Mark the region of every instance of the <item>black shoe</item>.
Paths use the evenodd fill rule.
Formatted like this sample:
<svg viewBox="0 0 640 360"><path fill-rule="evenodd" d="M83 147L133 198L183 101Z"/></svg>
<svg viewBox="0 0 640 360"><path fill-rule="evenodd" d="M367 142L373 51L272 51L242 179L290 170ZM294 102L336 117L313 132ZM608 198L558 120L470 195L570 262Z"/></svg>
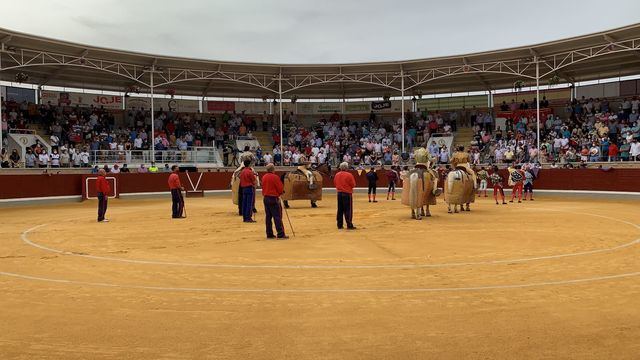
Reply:
<svg viewBox="0 0 640 360"><path fill-rule="evenodd" d="M287 235L283 236L278 236L277 239L282 240L289 239L289 236L285 236Z"/></svg>
<svg viewBox="0 0 640 360"><path fill-rule="evenodd" d="M377 203L378 201L377 200L373 200L373 203Z"/></svg>
<svg viewBox="0 0 640 360"><path fill-rule="evenodd" d="M344 228L342 226L338 226L339 231L340 230Z"/></svg>
<svg viewBox="0 0 640 360"><path fill-rule="evenodd" d="M358 229L354 226L350 227L347 227L347 230L354 230Z"/></svg>
<svg viewBox="0 0 640 360"><path fill-rule="evenodd" d="M254 220L247 220L249 221L244 221L242 222L249 223L256 223L256 221Z"/></svg>
<svg viewBox="0 0 640 360"><path fill-rule="evenodd" d="M522 203L523 202L519 200L518 203Z"/></svg>
<svg viewBox="0 0 640 360"><path fill-rule="evenodd" d="M311 208L318 208L318 205L314 203L312 203L311 206Z"/></svg>

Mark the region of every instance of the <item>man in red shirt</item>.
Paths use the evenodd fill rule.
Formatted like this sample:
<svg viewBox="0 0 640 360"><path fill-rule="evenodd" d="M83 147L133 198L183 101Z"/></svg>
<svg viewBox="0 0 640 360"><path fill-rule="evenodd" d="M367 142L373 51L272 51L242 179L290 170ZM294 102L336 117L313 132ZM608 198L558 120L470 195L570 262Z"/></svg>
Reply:
<svg viewBox="0 0 640 360"><path fill-rule="evenodd" d="M178 173L179 173L179 168L177 165L173 165L171 168L172 173L169 175L168 184L172 197L172 218L177 218L175 219L183 218L184 200L182 194L182 190L184 190L181 184Z"/></svg>
<svg viewBox="0 0 640 360"><path fill-rule="evenodd" d="M249 223L256 222L252 218L253 211L255 199L255 188L256 182L254 173L251 167L251 160L244 160L244 167L240 174L240 190L242 194L242 211L243 221Z"/></svg>
<svg viewBox="0 0 640 360"><path fill-rule="evenodd" d="M339 167L340 171L334 176L334 183L336 188L338 205L337 214L337 225L338 229L343 229L343 217L345 222L346 220L348 230L355 230L356 228L352 222L352 218L353 214L352 210L353 204L352 198L353 190L356 184L354 176L348 171L349 165L347 162L342 162Z"/></svg>
<svg viewBox="0 0 640 360"><path fill-rule="evenodd" d="M618 157L618 147L615 143L611 143L609 146L608 150L609 162L613 162L617 161Z"/></svg>
<svg viewBox="0 0 640 360"><path fill-rule="evenodd" d="M262 178L262 186L263 202L265 207L266 223L266 230L267 238L271 239L275 238L272 227L272 219L275 224L278 239L286 239L289 237L285 235L282 217L282 209L279 198L283 192L283 184L278 176L274 173L275 169L274 164L270 163L266 167L267 173Z"/></svg>
<svg viewBox="0 0 640 360"><path fill-rule="evenodd" d="M96 188L98 200L98 215L97 222L109 222L109 220L105 218L105 216L107 209L108 198L111 192L111 189L109 183L105 178L106 174L105 169L101 169L98 171L98 175L96 183Z"/></svg>

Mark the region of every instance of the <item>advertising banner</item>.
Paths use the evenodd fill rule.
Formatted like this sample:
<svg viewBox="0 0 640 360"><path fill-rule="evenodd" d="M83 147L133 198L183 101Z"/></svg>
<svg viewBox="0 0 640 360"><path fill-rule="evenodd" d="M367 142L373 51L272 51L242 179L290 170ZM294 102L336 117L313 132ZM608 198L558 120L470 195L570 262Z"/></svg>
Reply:
<svg viewBox="0 0 640 360"><path fill-rule="evenodd" d="M519 104L523 99L528 102L530 102L534 99L536 95L536 91L522 91L516 93L516 92L496 94L493 95L493 102L498 108L502 103L503 101L510 105L512 99ZM551 102L564 102L570 100L570 88L564 88L562 89L552 89L548 90L540 91L540 98L544 97Z"/></svg>
<svg viewBox="0 0 640 360"><path fill-rule="evenodd" d="M235 111L239 113L245 112L245 114L262 114L266 111L268 114L270 102L235 102Z"/></svg>
<svg viewBox="0 0 640 360"><path fill-rule="evenodd" d="M498 111L496 114L496 118L502 118L506 119L510 118L513 119L525 117L530 121L535 121L537 115L536 113L536 109L526 109L528 110L504 111ZM541 122L545 122L548 116L554 113L552 108L540 108L540 118Z"/></svg>
<svg viewBox="0 0 640 360"><path fill-rule="evenodd" d="M207 101L206 111L211 112L222 112L226 111L231 112L235 110L236 109L235 104L235 102L229 101Z"/></svg>
<svg viewBox="0 0 640 360"><path fill-rule="evenodd" d="M345 103L345 112L348 113L369 113L371 110L371 105L368 103L358 102L360 103L347 103L349 102Z"/></svg>
<svg viewBox="0 0 640 360"><path fill-rule="evenodd" d="M154 108L157 112L161 110L166 111L182 112L195 113L199 111L199 105L197 100L172 99L168 98L154 98ZM151 98L145 97L129 97L125 99L126 109L138 109L142 108L147 110L151 108Z"/></svg>
<svg viewBox="0 0 640 360"><path fill-rule="evenodd" d="M392 104L391 101L387 101L389 100L385 101L372 101L371 104L371 109L374 110L379 110L390 109L392 108Z"/></svg>
<svg viewBox="0 0 640 360"><path fill-rule="evenodd" d="M336 112L340 113L342 109L341 108L341 103L314 103L315 105L315 113L331 113Z"/></svg>
<svg viewBox="0 0 640 360"><path fill-rule="evenodd" d="M85 93L59 92L53 91L40 91L41 103L45 104L49 102L54 105L89 107L93 106L97 108L103 107L106 109L118 110L123 108L123 100L122 96L114 95L89 94Z"/></svg>
<svg viewBox="0 0 640 360"><path fill-rule="evenodd" d="M5 101L14 101L18 103L25 101L29 103L35 103L35 90L33 89L13 87L2 87L1 93L2 93L1 97L5 99Z"/></svg>

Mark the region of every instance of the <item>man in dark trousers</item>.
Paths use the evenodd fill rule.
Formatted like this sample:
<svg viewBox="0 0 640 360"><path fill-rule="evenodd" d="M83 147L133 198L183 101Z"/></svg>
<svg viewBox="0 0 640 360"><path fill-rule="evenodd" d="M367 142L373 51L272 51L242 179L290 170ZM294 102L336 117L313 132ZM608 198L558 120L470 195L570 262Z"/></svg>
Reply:
<svg viewBox="0 0 640 360"><path fill-rule="evenodd" d="M356 184L354 176L348 171L350 165L346 162L342 162L339 167L340 171L334 176L334 183L337 193L338 210L337 208L337 225L338 229L343 229L343 217L345 222L346 220L348 230L355 230L356 228L352 222L352 211L353 203L352 199L353 189Z"/></svg>
<svg viewBox="0 0 640 360"><path fill-rule="evenodd" d="M111 189L109 183L105 178L106 174L105 169L101 169L98 171L98 175L96 183L96 188L98 200L98 215L97 222L109 222L109 220L105 218L105 216L107 209L108 198L111 192Z"/></svg>
<svg viewBox="0 0 640 360"><path fill-rule="evenodd" d="M275 225L278 239L286 239L289 237L285 235L282 217L282 207L280 201L280 197L283 192L283 184L278 176L274 173L275 169L274 164L270 163L266 167L267 174L262 177L262 186L263 202L265 207L266 225L266 230L267 238L271 239L275 238L272 227L272 218Z"/></svg>
<svg viewBox="0 0 640 360"><path fill-rule="evenodd" d="M240 176L240 191L242 194L242 210L243 222L251 223L256 221L252 219L255 196L254 198L254 194L256 182L254 173L251 167L251 160L244 160L244 167L241 171Z"/></svg>
<svg viewBox="0 0 640 360"><path fill-rule="evenodd" d="M368 181L368 198L369 202L372 202L372 198L374 203L377 203L376 196L376 192L377 186L378 176L374 167L371 167L369 171L368 173L367 171L366 177Z"/></svg>
<svg viewBox="0 0 640 360"><path fill-rule="evenodd" d="M178 173L179 173L179 168L176 164L171 167L171 172L173 172L169 175L168 184L171 192L172 198L172 218L176 219L183 218L184 202L182 195L182 190L184 190L181 184Z"/></svg>

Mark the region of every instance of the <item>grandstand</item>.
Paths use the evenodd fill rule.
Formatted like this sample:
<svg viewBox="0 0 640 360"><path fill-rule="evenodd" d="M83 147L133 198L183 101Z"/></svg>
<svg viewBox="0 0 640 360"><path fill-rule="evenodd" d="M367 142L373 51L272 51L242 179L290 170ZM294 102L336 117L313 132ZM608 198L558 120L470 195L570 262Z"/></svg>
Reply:
<svg viewBox="0 0 640 360"><path fill-rule="evenodd" d="M0 284L3 289L0 344L0 358L389 358L635 358L639 352L640 247L637 200L640 196L640 23L603 32L527 46L436 58L383 62L328 64L273 64L206 60L140 53L68 42L0 28L0 77L1 85L0 128ZM455 148L463 145L475 171L494 165L506 188L515 165L523 165L535 185L536 201L495 202L478 194L471 213L448 214L442 195L423 221L406 206L411 200L382 201L395 169L402 177L401 188L415 164L414 149L424 146L430 154L436 187L445 190ZM286 214L288 241L266 241L263 226L264 207L259 194L251 221L239 222L238 207L231 201L232 177L246 148L256 156L255 172L262 178L270 162L282 178L306 159L322 173L319 183L304 183L303 189L325 191L319 204L295 200ZM335 170L344 161L356 182L353 199L357 232L336 227ZM169 218L168 174L174 164L186 198L185 218ZM100 170L104 169L109 187L109 225L94 218ZM378 200L360 194L367 188L378 189ZM368 170L380 177L373 186Z"/></svg>

